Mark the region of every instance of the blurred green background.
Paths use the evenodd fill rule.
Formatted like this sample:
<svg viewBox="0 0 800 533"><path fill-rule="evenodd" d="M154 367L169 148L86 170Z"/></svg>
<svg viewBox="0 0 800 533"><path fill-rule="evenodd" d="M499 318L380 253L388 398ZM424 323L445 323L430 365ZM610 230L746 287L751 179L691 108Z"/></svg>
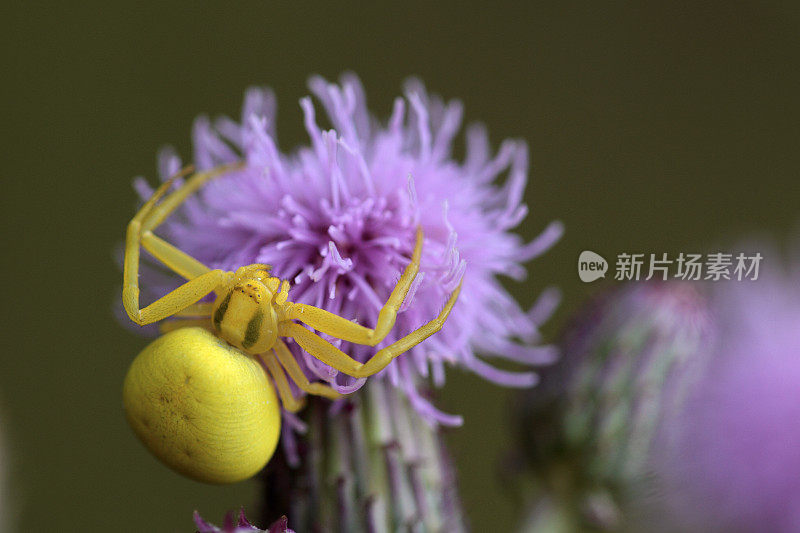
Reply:
<svg viewBox="0 0 800 533"><path fill-rule="evenodd" d="M255 83L273 86L279 99L278 129L283 150L304 141L298 98L306 94L305 79L315 72L331 79L350 69L362 77L373 111L385 117L406 76L419 75L434 92L464 100L467 120L486 122L495 144L507 137L525 138L531 146L532 174L526 197L532 212L519 231L530 239L554 217L564 220L568 233L555 250L533 264L526 284L508 284L526 307L544 286L556 284L565 292L564 304L546 332L552 340L564 318L595 288L578 281L575 265L580 250L591 249L612 258L618 252L671 252L701 250L754 230L768 230L781 239L796 225L798 193L800 95L800 5L792 2L616 3L403 3L387 7L342 3L320 5L256 2L118 2L4 3L2 17L3 162L2 166L3 352L0 358L0 425L12 474L5 507L23 531L190 531L193 508L219 523L224 510L253 503L258 489L253 481L229 487L209 487L178 477L150 457L125 424L119 392L126 367L147 341L122 328L111 313L122 282L113 256L137 202L130 183L135 175L155 176L155 154L162 145L173 144L188 158L191 120L199 113L238 115L244 88ZM444 409L465 415L465 426L447 434L458 464L463 501L475 531L504 531L518 521L519 507L499 465L510 446L512 393L452 369L439 403Z"/></svg>

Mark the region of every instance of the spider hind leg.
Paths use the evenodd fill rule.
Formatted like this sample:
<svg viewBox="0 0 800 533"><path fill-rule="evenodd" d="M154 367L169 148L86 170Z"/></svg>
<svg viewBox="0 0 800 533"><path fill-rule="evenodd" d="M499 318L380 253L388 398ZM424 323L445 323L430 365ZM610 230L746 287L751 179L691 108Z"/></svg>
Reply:
<svg viewBox="0 0 800 533"><path fill-rule="evenodd" d="M293 393L284 372L273 353L266 353L257 356L265 365L275 384L283 406L288 412L295 413L305 406L305 398L296 398Z"/></svg>

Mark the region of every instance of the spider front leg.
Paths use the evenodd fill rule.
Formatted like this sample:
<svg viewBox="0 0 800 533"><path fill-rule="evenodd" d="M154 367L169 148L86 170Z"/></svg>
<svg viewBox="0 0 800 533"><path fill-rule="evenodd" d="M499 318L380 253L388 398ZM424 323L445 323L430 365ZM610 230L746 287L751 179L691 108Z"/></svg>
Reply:
<svg viewBox="0 0 800 533"><path fill-rule="evenodd" d="M461 288L460 283L437 317L391 344L381 349L365 363L361 363L353 359L327 341L297 323L285 322L280 324L280 336L292 337L305 350L313 356L337 370L356 378L368 377L381 371L395 358L423 341L441 329L457 299Z"/></svg>
<svg viewBox="0 0 800 533"><path fill-rule="evenodd" d="M374 328L368 328L352 322L337 315L310 305L292 303L284 314L284 320L298 320L318 330L348 342L370 346L374 346L380 343L392 329L395 323L397 314L419 270L423 238L423 230L418 226L416 230L416 239L410 262L405 269L388 299L380 311Z"/></svg>
<svg viewBox="0 0 800 533"><path fill-rule="evenodd" d="M123 294L123 301L129 317L136 323L143 326L163 319L172 316L187 307L197 302L227 281L229 273L219 270L214 270L187 282L154 302L143 309L139 309L138 288L138 282L134 285L126 284Z"/></svg>
<svg viewBox="0 0 800 533"><path fill-rule="evenodd" d="M230 279L233 274L219 270L212 270L190 256L154 235L152 231L191 193L207 181L222 174L232 167L222 167L208 172L194 175L181 187L157 205L158 200L164 195L175 179L190 172L190 168L185 169L160 186L136 214L129 224L127 229L124 268L123 303L130 318L139 325L145 325L173 315L195 303ZM139 265L140 245L144 246L154 257L179 274L191 280L143 309L139 308Z"/></svg>
<svg viewBox="0 0 800 533"><path fill-rule="evenodd" d="M215 334L211 318L213 307L213 303L209 302L198 302L174 314L172 320L164 321L159 324L159 331L163 334L185 327L192 327L194 326L201 327Z"/></svg>
<svg viewBox="0 0 800 533"><path fill-rule="evenodd" d="M164 321L159 324L159 332L163 334L186 327L200 327L216 335L212 322L210 318L194 318L192 319L177 319Z"/></svg>
<svg viewBox="0 0 800 533"><path fill-rule="evenodd" d="M173 316L182 317L205 317L210 319L213 309L213 302L198 302L178 312Z"/></svg>

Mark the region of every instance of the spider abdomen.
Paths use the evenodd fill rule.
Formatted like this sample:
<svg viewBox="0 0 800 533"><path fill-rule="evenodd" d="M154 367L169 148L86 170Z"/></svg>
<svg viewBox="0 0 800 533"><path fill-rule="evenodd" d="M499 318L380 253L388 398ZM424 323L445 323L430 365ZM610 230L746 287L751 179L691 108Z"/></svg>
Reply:
<svg viewBox="0 0 800 533"><path fill-rule="evenodd" d="M133 362L125 379L123 397L127 419L138 436L151 452L173 469L196 480L213 483L232 483L252 476L268 462L276 447L280 430L280 408L274 391L262 367L253 358L230 346L204 329L192 327L179 329L162 336L144 349Z"/></svg>

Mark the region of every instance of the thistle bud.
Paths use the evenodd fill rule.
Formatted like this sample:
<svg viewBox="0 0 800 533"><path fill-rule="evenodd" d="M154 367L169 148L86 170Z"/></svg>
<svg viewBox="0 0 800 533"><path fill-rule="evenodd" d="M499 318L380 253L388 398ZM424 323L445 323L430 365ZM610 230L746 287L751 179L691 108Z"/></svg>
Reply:
<svg viewBox="0 0 800 533"><path fill-rule="evenodd" d="M660 437L684 406L688 393L700 374L713 338L705 300L691 285L682 283L640 283L621 287L597 298L568 328L562 339L563 360L543 373L541 386L525 394L520 414L523 450L535 475L534 489L541 500L528 519L531 530L570 531L587 529L614 530L621 527L622 514L627 502L651 489L649 472L652 455Z"/></svg>

